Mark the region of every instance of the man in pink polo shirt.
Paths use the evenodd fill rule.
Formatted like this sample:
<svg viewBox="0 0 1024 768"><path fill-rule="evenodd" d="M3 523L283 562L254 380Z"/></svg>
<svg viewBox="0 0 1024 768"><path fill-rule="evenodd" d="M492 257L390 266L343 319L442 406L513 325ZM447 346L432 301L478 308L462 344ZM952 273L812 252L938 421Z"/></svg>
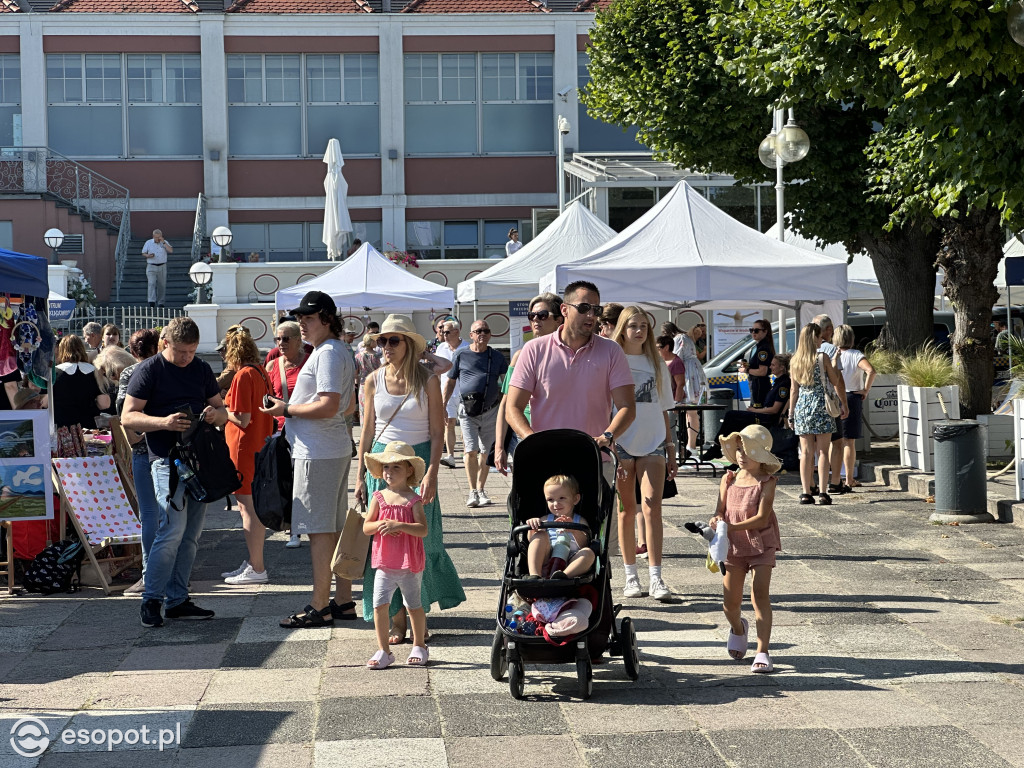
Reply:
<svg viewBox="0 0 1024 768"><path fill-rule="evenodd" d="M594 437L599 446L610 446L629 426L635 418L635 399L633 379L624 353L618 344L595 333L601 312L598 288L590 282L578 281L567 286L561 311L566 320L558 332L528 341L520 353L509 387L506 416L508 423L520 437L551 429L569 428L581 430ZM530 405L531 421L525 419L524 408ZM606 478L613 488L615 478ZM617 411L611 416L613 403Z"/></svg>

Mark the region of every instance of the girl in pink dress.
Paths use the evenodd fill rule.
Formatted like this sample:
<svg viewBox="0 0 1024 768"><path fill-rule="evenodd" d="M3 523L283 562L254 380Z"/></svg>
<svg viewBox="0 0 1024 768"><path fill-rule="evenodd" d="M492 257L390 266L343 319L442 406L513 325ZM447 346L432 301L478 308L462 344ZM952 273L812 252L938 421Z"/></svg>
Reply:
<svg viewBox="0 0 1024 768"><path fill-rule="evenodd" d="M721 520L728 524L729 549L723 572L723 609L731 628L727 645L728 654L737 661L743 659L747 651L748 621L740 616L746 572L753 571L751 597L756 619L757 653L751 668L753 673L768 673L773 671L773 664L769 654L769 645L772 626L772 609L769 590L772 570L775 566L776 552L781 550L779 527L773 507L776 485L774 474L781 468L781 461L771 453L772 439L770 432L762 425L751 425L738 432L719 438L725 458L739 466L738 473L728 472L722 479L718 504L710 525L714 529Z"/></svg>
<svg viewBox="0 0 1024 768"><path fill-rule="evenodd" d="M365 454L365 465L372 476L385 481L386 487L373 493L363 528L365 534L373 537L371 565L376 570L373 589L374 622L379 649L367 663L371 669L383 670L395 661L389 642L389 604L399 587L412 624L413 644L407 663L414 666L425 666L429 656L425 641L426 619L420 596L425 560L424 538L429 532L422 499L411 489L420 485L425 472L425 463L410 445L401 441L391 441L381 452Z"/></svg>

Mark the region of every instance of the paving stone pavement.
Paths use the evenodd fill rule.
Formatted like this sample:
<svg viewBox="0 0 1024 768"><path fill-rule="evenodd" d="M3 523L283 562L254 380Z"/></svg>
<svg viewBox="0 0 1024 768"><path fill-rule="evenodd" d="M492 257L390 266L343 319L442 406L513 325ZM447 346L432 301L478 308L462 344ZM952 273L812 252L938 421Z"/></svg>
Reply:
<svg viewBox="0 0 1024 768"><path fill-rule="evenodd" d="M626 679L620 659L596 667L593 699L577 698L575 670L567 666L527 668L526 700L517 701L489 675L489 654L508 519L503 505L468 509L465 472L442 469L440 483L447 548L464 581L468 601L452 611L430 613L431 661L426 669L403 666L410 645L397 649L398 664L380 673L364 667L375 647L372 626L359 621L324 629L285 631L276 622L308 602L309 548L286 549L282 533L269 538L266 549L271 584L231 588L218 578L245 557L237 513L211 510L193 575L196 601L217 611L216 620L145 630L139 624L137 597L106 597L93 588L77 595L0 597L0 768L115 766L286 766L493 767L527 754L556 766L985 766L1024 766L1024 534L1016 525L945 526L928 524L929 506L903 493L870 484L826 507L798 505L796 478L782 477L776 503L785 548L773 576L775 675L755 675L726 656L720 578L705 570L703 541L683 530L683 522L709 518L718 484L706 474L680 478L680 496L666 503L664 576L677 598L665 605L646 598L621 601L637 626L642 667L637 683ZM12 750L11 728L26 716L41 719L53 740L40 757L21 757ZM493 499L504 499L510 481L492 473L487 486ZM121 729L123 742L110 746L107 729ZM33 723L22 723L16 735L32 736ZM621 564L615 561L614 582L621 590Z"/></svg>

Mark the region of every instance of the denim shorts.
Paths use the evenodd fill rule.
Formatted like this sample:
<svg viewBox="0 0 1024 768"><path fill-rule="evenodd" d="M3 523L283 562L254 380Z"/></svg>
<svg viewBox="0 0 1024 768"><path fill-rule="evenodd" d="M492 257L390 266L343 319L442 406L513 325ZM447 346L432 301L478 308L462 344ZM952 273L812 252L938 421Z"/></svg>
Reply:
<svg viewBox="0 0 1024 768"><path fill-rule="evenodd" d="M665 442L663 441L656 449L649 453L641 456L635 456L628 453L617 443L615 444L615 448L619 461L632 460L639 458L654 457L666 458L665 449Z"/></svg>

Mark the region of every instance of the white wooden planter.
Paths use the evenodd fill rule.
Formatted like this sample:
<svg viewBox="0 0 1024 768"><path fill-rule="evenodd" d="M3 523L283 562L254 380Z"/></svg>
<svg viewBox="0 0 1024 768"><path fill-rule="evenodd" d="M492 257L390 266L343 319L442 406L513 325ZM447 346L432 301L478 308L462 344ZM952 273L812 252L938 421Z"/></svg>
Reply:
<svg viewBox="0 0 1024 768"><path fill-rule="evenodd" d="M979 415L977 419L986 433L984 443L986 447L986 458L1008 459L1014 457L1014 442L1015 438L1014 429L1015 416L1008 414L991 414L987 415Z"/></svg>
<svg viewBox="0 0 1024 768"><path fill-rule="evenodd" d="M898 406L900 434L901 464L925 472L934 472L934 443L931 433L933 423L947 419L939 400L940 391L945 402L949 419L959 419L959 387L955 385L941 388L927 388L898 385Z"/></svg>
<svg viewBox="0 0 1024 768"><path fill-rule="evenodd" d="M898 376L894 374L876 375L864 405L864 412L865 422L870 428L869 434L879 440L891 440L896 438L899 433L898 392Z"/></svg>
<svg viewBox="0 0 1024 768"><path fill-rule="evenodd" d="M1013 404L1014 446L1016 465L1016 471L1017 499L1024 499L1024 459L1024 424L1024 400L1016 399Z"/></svg>

